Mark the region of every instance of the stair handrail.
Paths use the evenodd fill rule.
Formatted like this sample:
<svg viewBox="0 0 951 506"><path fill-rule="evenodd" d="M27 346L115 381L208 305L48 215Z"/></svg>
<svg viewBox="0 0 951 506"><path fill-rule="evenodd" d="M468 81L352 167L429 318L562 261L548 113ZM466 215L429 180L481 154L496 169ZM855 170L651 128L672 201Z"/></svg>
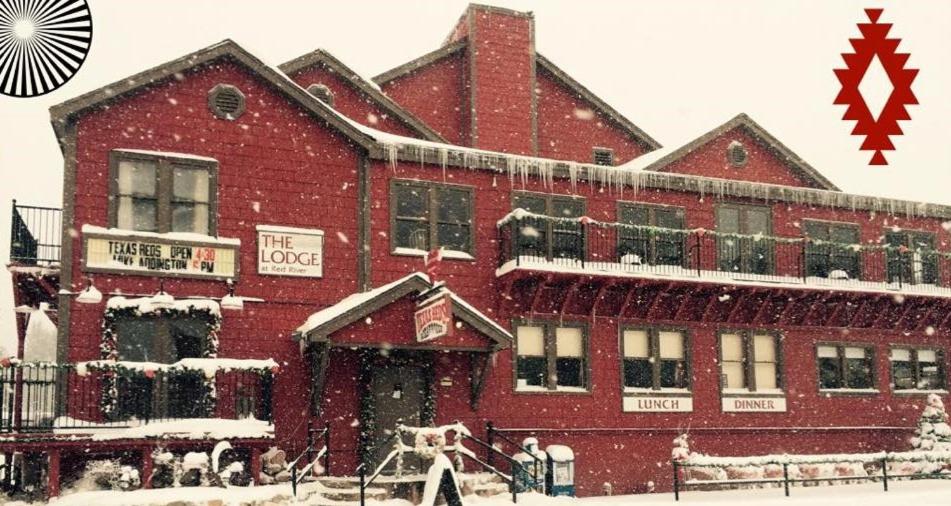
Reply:
<svg viewBox="0 0 951 506"><path fill-rule="evenodd" d="M307 446L298 456L285 466L285 469L290 471L291 477L292 495L296 498L297 487L308 475L319 460L324 457L324 473L329 475L330 461L330 423L326 422L324 428L318 432L312 426L311 422L308 420L307 435ZM303 457L307 456L307 463L299 472L298 464ZM316 450L316 456L312 457L318 440L322 440L324 444L319 450Z"/></svg>
<svg viewBox="0 0 951 506"><path fill-rule="evenodd" d="M487 432L489 441L492 441L494 437L498 437L516 448L522 453L529 456L533 459L533 477L536 491L541 486L543 490L544 484L539 482L539 468L540 464L543 468L547 464L541 458L524 446L517 443L502 433L490 422L487 425ZM495 448L495 445L486 441L486 443Z"/></svg>

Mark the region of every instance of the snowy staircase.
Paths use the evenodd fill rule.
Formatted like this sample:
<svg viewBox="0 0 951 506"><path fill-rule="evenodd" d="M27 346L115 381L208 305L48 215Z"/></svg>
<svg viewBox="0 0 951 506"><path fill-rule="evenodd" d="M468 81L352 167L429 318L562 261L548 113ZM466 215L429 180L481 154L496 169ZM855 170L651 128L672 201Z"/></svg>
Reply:
<svg viewBox="0 0 951 506"><path fill-rule="evenodd" d="M308 483L304 488L308 504L327 505L349 505L358 504L360 495L359 479L355 477L320 477L313 483ZM417 504L422 497L425 480L425 475L412 475L399 478L384 475L377 478L371 486L366 489L365 496L367 500L403 499ZM460 475L462 495L474 495L488 497L509 492L509 485L491 473L465 473Z"/></svg>

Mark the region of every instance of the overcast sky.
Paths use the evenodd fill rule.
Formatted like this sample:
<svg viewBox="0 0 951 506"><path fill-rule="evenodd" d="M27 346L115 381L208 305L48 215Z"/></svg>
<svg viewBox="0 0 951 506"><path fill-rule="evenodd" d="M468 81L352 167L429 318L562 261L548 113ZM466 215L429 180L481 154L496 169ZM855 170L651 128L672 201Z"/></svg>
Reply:
<svg viewBox="0 0 951 506"><path fill-rule="evenodd" d="M845 191L951 204L951 2L785 1L613 1L501 0L488 3L536 13L537 49L663 144L681 144L744 111ZM0 203L1 249L8 249L10 198L22 203L61 206L63 161L47 117L49 106L229 37L274 66L320 46L365 75L375 75L438 47L466 7L465 1L278 1L258 2L226 0L88 0L94 19L93 47L83 67L67 85L48 95L31 99L0 98ZM902 124L905 135L894 139L898 151L887 153L888 167L868 167L870 153L857 150L862 139L848 135L853 125L840 120L844 108L831 105L839 86L831 70L842 66L841 53L851 50L847 38L859 36L855 23L866 21L863 7L885 7L882 21L895 23L890 34L903 40L899 50L912 53L908 66L921 69L913 88L921 104L910 108L911 120ZM11 342L15 334L9 276L0 282L0 345Z"/></svg>

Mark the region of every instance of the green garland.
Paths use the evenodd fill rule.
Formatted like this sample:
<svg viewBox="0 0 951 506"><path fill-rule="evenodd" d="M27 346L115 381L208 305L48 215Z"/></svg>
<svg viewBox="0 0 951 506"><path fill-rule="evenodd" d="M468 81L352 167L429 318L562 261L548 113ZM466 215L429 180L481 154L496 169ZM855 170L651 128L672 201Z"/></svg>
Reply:
<svg viewBox="0 0 951 506"><path fill-rule="evenodd" d="M218 334L221 327L221 315L207 308L191 307L184 309L171 308L167 309L156 309L144 314L135 306L111 307L107 306L102 321L102 339L99 347L101 360L115 361L119 360L117 322L123 319L157 318L175 318L188 317L202 319L206 326L207 335L202 352L203 358L217 358L219 343ZM131 373L120 367L103 370L101 380L100 409L107 421L115 421L118 416L119 385L119 375ZM205 378L204 387L201 397L198 401L206 409L205 416L212 414L218 396L214 379Z"/></svg>

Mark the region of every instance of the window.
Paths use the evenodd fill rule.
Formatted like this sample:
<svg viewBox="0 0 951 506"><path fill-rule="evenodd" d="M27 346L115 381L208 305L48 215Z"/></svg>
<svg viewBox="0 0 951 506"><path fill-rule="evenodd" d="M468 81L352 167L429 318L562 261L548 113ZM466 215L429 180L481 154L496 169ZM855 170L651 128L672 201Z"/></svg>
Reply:
<svg viewBox="0 0 951 506"><path fill-rule="evenodd" d="M674 207L621 204L618 213L621 224L670 229L670 231L627 228L618 228L618 258L621 263L627 265L675 265L682 266L684 262L684 234L672 230L680 230L684 228L684 210Z"/></svg>
<svg viewBox="0 0 951 506"><path fill-rule="evenodd" d="M516 390L549 390L580 391L587 389L587 346L584 327L550 323L519 324L516 329Z"/></svg>
<svg viewBox="0 0 951 506"><path fill-rule="evenodd" d="M164 318L137 317L120 319L115 322L119 360L139 362L173 363L182 359L201 357L208 335L209 324L204 319L190 317ZM195 371L170 371L151 377L140 375L120 375L118 383L118 419L134 416L140 418L160 417L175 418L201 417L205 407L198 402L205 388L203 374ZM142 394L151 391L151 396Z"/></svg>
<svg viewBox="0 0 951 506"><path fill-rule="evenodd" d="M763 391L777 390L781 388L781 374L779 364L779 338L769 333L753 331L728 331L720 334L721 366L721 388L725 390Z"/></svg>
<svg viewBox="0 0 951 506"><path fill-rule="evenodd" d="M896 347L891 349L890 355L893 389L897 391L908 390L943 390L947 387L946 379L944 351L938 349Z"/></svg>
<svg viewBox="0 0 951 506"><path fill-rule="evenodd" d="M392 242L394 249L401 248L426 251L439 248L472 254L473 250L472 226L473 222L473 193L472 188L424 182L394 181L391 188Z"/></svg>
<svg viewBox="0 0 951 506"><path fill-rule="evenodd" d="M112 185L110 200L110 226L121 229L148 232L189 232L212 236L216 231L216 186L217 164L214 160L123 151L113 151L111 155Z"/></svg>
<svg viewBox="0 0 951 506"><path fill-rule="evenodd" d="M597 165L608 166L614 166L614 153L612 149L606 148L593 148L593 163Z"/></svg>
<svg viewBox="0 0 951 506"><path fill-rule="evenodd" d="M856 246L860 244L859 229L857 225L849 223L835 223L816 221L804 221L804 234L813 241L808 242L806 246L806 264L807 276L812 276L837 279L860 279L860 254Z"/></svg>
<svg viewBox="0 0 951 506"><path fill-rule="evenodd" d="M886 257L889 282L901 282L909 284L936 284L938 280L938 268L934 234L926 232L902 231L894 231L885 233L885 243L889 246Z"/></svg>
<svg viewBox="0 0 951 506"><path fill-rule="evenodd" d="M687 358L687 345L685 331L676 330L637 328L629 328L622 331L623 381L624 390L640 390L689 389L689 370Z"/></svg>
<svg viewBox="0 0 951 506"><path fill-rule="evenodd" d="M513 245L516 255L537 257L549 259L557 258L582 259L584 252L584 245L581 224L575 221L558 221L540 218L529 218L518 221L518 230ZM513 208L520 208L535 214L559 218L579 218L585 214L585 200L566 196L531 193L517 193L513 200Z"/></svg>
<svg viewBox="0 0 951 506"><path fill-rule="evenodd" d="M771 232L771 215L769 207L737 205L730 204L717 207L717 232L729 235L718 235L717 240L718 262L721 271L760 274L772 274L773 258L773 243L769 236Z"/></svg>
<svg viewBox="0 0 951 506"><path fill-rule="evenodd" d="M874 389L874 371L873 354L871 349L863 346L835 345L820 345L817 349L820 389L844 389L867 390Z"/></svg>

